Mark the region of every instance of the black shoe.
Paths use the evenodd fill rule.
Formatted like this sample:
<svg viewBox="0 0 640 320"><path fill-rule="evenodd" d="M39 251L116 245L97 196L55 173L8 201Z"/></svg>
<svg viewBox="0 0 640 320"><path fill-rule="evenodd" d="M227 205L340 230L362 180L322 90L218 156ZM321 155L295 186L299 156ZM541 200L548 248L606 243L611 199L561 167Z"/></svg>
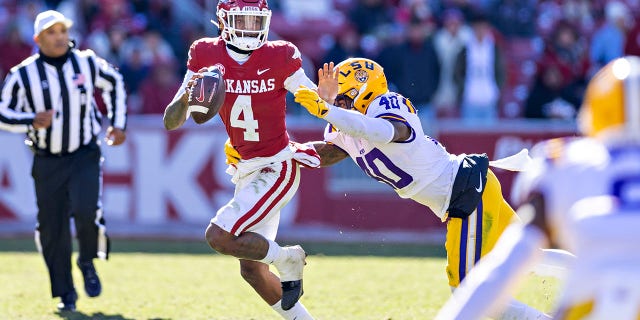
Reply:
<svg viewBox="0 0 640 320"><path fill-rule="evenodd" d="M101 285L100 280L98 276L92 261L84 262L77 261L77 265L80 269L83 275L84 281L84 286L86 294L90 297L96 297L100 295L101 291Z"/></svg>
<svg viewBox="0 0 640 320"><path fill-rule="evenodd" d="M63 311L75 311L76 309L77 294L75 290L61 296L61 301L57 306L58 310L62 312Z"/></svg>
<svg viewBox="0 0 640 320"><path fill-rule="evenodd" d="M296 281L291 281L281 282L282 288L282 295L281 306L283 310L288 310L292 308L299 300L304 293L302 283L303 280L298 280Z"/></svg>

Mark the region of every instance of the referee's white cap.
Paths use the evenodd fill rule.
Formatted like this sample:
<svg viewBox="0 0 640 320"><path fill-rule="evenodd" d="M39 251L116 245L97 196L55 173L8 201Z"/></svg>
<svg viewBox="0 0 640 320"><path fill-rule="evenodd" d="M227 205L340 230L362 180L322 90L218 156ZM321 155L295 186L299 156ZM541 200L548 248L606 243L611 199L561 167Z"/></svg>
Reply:
<svg viewBox="0 0 640 320"><path fill-rule="evenodd" d="M36 37L43 31L49 28L57 23L63 23L68 29L73 25L73 21L67 18L61 13L57 11L53 10L48 10L43 12L42 12L37 15L34 24L34 37Z"/></svg>

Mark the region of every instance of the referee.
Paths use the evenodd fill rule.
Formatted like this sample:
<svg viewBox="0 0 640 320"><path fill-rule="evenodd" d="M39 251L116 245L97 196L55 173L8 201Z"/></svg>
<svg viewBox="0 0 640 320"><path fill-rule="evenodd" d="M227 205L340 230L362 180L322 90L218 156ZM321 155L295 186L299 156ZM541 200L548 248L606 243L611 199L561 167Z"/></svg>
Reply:
<svg viewBox="0 0 640 320"><path fill-rule="evenodd" d="M77 296L72 277L72 241L70 227L70 217L74 218L79 250L76 263L83 275L86 294L90 297L97 297L101 292L101 284L92 261L97 257L106 259L109 251L100 201L101 187L101 149L97 137L101 130L101 115L93 98L95 88L100 88L108 111L108 127L106 131L107 145L121 145L125 140L126 117L125 92L122 77L112 66L89 50L78 50L70 43L68 31L73 22L57 11L49 10L37 15L34 25L34 39L40 51L11 69L2 86L0 100L0 129L27 133L26 141L35 154L32 169L38 208L36 235L36 245L43 256L49 272L52 296L62 298L57 308L61 311L75 311Z"/></svg>

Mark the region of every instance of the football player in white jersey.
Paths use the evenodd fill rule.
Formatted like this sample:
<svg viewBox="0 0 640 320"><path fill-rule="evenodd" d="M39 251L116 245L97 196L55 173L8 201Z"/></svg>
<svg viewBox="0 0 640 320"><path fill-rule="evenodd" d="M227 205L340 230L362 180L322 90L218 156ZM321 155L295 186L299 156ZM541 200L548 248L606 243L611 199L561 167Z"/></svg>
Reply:
<svg viewBox="0 0 640 320"><path fill-rule="evenodd" d="M533 217L529 224L515 224L509 227L494 249L468 276L440 312L438 319L474 319L500 309L509 293L517 289L517 284L529 265L538 260L538 247L551 245L571 250L577 257L570 269L557 303L556 319L640 319L640 58L629 56L614 60L602 68L589 83L579 117L579 127L584 137L548 140L534 147L531 153L535 156L533 169L520 174L514 183L513 197L523 203L518 212L529 212Z"/></svg>
<svg viewBox="0 0 640 320"><path fill-rule="evenodd" d="M450 287L455 288L480 258L492 249L500 235L511 222L518 219L514 211L502 196L500 183L489 168L490 162L486 154L456 155L448 153L441 143L425 134L416 110L408 99L399 94L388 90L386 78L381 66L372 60L361 58L352 58L339 63L334 69L332 62L319 70L319 83L317 91L302 87L295 92L295 100L303 106L312 114L329 122L325 130L324 141L307 143L314 146L321 158L321 167L331 165L349 157L369 176L392 187L401 197L411 199L425 205L443 221L447 223L446 249L447 253L447 271ZM526 319L548 319L547 315L512 299L509 310L496 317ZM527 155L492 164L497 167L517 169L523 165L519 160L529 160ZM336 106L325 101L335 101Z"/></svg>

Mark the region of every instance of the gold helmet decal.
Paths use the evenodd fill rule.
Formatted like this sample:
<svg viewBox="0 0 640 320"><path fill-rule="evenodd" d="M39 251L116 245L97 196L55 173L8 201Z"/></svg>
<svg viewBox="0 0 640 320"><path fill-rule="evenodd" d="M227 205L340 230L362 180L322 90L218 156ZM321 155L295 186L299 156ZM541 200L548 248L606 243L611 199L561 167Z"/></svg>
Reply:
<svg viewBox="0 0 640 320"><path fill-rule="evenodd" d="M339 73L338 78L339 87L338 94L353 100L353 108L362 113L365 114L370 103L378 96L388 91L387 81L382 67L377 63L369 59L361 58L350 58L339 63L336 67Z"/></svg>
<svg viewBox="0 0 640 320"><path fill-rule="evenodd" d="M356 81L363 83L366 83L369 77L367 72L364 70L357 70L355 73L355 77Z"/></svg>

